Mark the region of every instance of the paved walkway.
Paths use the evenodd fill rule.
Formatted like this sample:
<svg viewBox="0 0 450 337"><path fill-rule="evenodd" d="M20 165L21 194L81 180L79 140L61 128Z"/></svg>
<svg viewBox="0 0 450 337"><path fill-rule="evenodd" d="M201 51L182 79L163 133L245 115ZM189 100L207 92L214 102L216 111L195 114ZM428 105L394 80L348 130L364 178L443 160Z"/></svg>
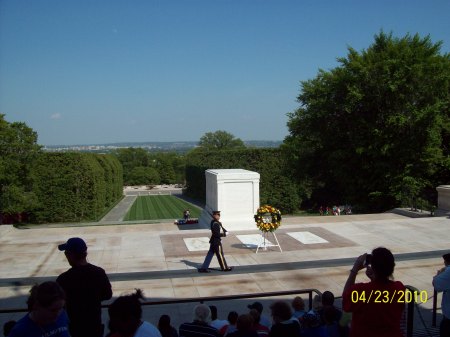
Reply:
<svg viewBox="0 0 450 337"><path fill-rule="evenodd" d="M142 288L149 299L163 300L167 299L253 293L312 288L322 291L329 290L339 296L355 257L378 246L384 246L392 250L396 257L395 278L426 292L428 296L426 303L419 304L426 319L429 323L432 291L431 278L442 265L441 254L450 250L450 218L438 217L412 219L395 214L385 213L372 215L357 215L334 217L286 217L277 233L283 252L274 247L256 254L254 246L245 242L259 231L234 232L224 240L224 249L228 264L236 267L230 274L214 271L209 274L200 274L195 270L203 261L205 253L200 242L209 236L209 231L191 226L177 226L171 223L52 228L17 229L11 226L0 226L0 308L24 307L26 296L31 284L47 279L53 279L68 268L64 255L57 250L57 245L74 236L83 237L87 242L90 261L105 268L111 279L115 296L130 292L136 287ZM192 304L146 307L144 317L155 324L162 313L170 313L175 326L191 319ZM246 313L246 306L251 300L236 300L217 303L220 318L225 318L230 309ZM17 319L21 314L0 315L0 323L13 318ZM262 299L267 313L271 299ZM359 275L357 280L366 281L365 275ZM217 263L214 259L212 267L218 268Z"/></svg>
<svg viewBox="0 0 450 337"><path fill-rule="evenodd" d="M137 195L125 195L123 199L107 214L99 221L99 224L105 224L111 222L119 222L123 221L124 218L128 211L131 207L136 199L137 199Z"/></svg>

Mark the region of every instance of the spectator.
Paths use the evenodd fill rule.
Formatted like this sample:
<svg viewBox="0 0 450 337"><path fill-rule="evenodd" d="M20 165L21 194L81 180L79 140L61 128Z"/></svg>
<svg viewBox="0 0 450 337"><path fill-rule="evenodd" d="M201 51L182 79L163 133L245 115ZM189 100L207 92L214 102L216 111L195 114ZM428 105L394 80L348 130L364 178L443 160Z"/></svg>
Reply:
<svg viewBox="0 0 450 337"><path fill-rule="evenodd" d="M230 337L258 337L257 333L256 332L253 327L253 319L251 315L249 314L243 314L238 317L237 322L237 331L234 332L228 335Z"/></svg>
<svg viewBox="0 0 450 337"><path fill-rule="evenodd" d="M219 330L223 327L228 324L228 321L224 320L219 320L218 318L218 314L217 307L213 305L211 306L209 306L209 307L211 311L211 320L210 325L218 330Z"/></svg>
<svg viewBox="0 0 450 337"><path fill-rule="evenodd" d="M166 315L162 315L159 320L158 325L158 329L160 332L162 337L178 337L178 333L176 329L170 324L170 316Z"/></svg>
<svg viewBox="0 0 450 337"><path fill-rule="evenodd" d="M301 336L304 337L328 337L326 327L320 324L320 318L318 314L311 310L302 317L302 321Z"/></svg>
<svg viewBox="0 0 450 337"><path fill-rule="evenodd" d="M184 210L183 215L185 222L187 222L190 218L190 211L191 210L188 209Z"/></svg>
<svg viewBox="0 0 450 337"><path fill-rule="evenodd" d="M59 251L63 251L71 268L57 277L56 281L65 291L67 298L67 311L70 321L70 332L72 337L102 337L104 330L101 318L101 301L110 299L112 295L111 285L105 271L101 268L87 262L87 246L84 240L80 238L70 238L67 242L58 246Z"/></svg>
<svg viewBox="0 0 450 337"><path fill-rule="evenodd" d="M442 310L443 318L440 325L440 336L450 336L450 253L446 253L448 254L443 255L444 263L444 267L440 269L434 277L432 282L434 287L436 291L443 291L441 306Z"/></svg>
<svg viewBox="0 0 450 337"><path fill-rule="evenodd" d="M319 311L321 310L323 306L322 305L322 298L321 294L316 294L313 299L312 304L312 309L308 311L310 312L308 313L312 313L316 315L319 315Z"/></svg>
<svg viewBox="0 0 450 337"><path fill-rule="evenodd" d="M253 328L256 332L258 336L259 337L266 337L268 336L270 331L268 327L260 324L260 313L255 309L251 309L249 313L252 316L253 320Z"/></svg>
<svg viewBox="0 0 450 337"><path fill-rule="evenodd" d="M259 302L255 302L249 305L248 306L249 309L253 309L257 310L260 314L260 324L265 326L269 328L269 331L272 325L271 321L267 316L263 314L263 305Z"/></svg>
<svg viewBox="0 0 450 337"><path fill-rule="evenodd" d="M291 337L295 337L300 336L300 325L298 321L292 320L292 312L290 306L286 302L282 301L277 301L272 304L270 308L271 308L272 317L274 323L270 330L269 337L284 337L288 336Z"/></svg>
<svg viewBox="0 0 450 337"><path fill-rule="evenodd" d="M332 306L324 306L322 314L323 326L325 329L327 337L340 337L341 335L339 323L339 321L340 320L336 320L336 312L334 307ZM342 314L338 317L341 318Z"/></svg>
<svg viewBox="0 0 450 337"><path fill-rule="evenodd" d="M109 324L111 332L110 337L161 337L161 334L155 326L145 321L142 321L142 311L140 299L143 299L143 292L137 288L135 293L118 297L110 306L108 310L110 320L110 324Z"/></svg>
<svg viewBox="0 0 450 337"><path fill-rule="evenodd" d="M12 329L16 323L16 321L12 320L11 320L4 323L3 328L3 333L5 337L8 337Z"/></svg>
<svg viewBox="0 0 450 337"><path fill-rule="evenodd" d="M304 301L301 297L297 296L293 299L291 305L294 310L293 315L296 319L300 319L305 314L306 314Z"/></svg>
<svg viewBox="0 0 450 337"><path fill-rule="evenodd" d="M238 313L235 311L231 311L228 315L228 323L219 330L219 333L224 336L227 336L227 334L231 333L237 330L237 329L236 325L238 317Z"/></svg>
<svg viewBox="0 0 450 337"><path fill-rule="evenodd" d="M184 323L180 325L179 330L179 337L195 337L199 336L206 337L221 337L217 329L209 325L211 318L211 312L209 306L202 304L198 304L194 309L194 319L192 323Z"/></svg>
<svg viewBox="0 0 450 337"><path fill-rule="evenodd" d="M328 312L328 317L332 322L336 322L336 323L340 321L342 315L342 311L338 309L334 306L334 303L335 297L333 293L329 291L325 291L322 295L322 301L321 299L322 307L318 311L321 320L321 324L325 324L325 322L324 313L326 309Z"/></svg>
<svg viewBox="0 0 450 337"><path fill-rule="evenodd" d="M49 281L32 287L27 303L29 313L19 320L13 327L9 335L11 337L40 337L44 336L61 337L70 337L68 326L68 317L64 310L65 300L65 295L63 289L55 282Z"/></svg>
<svg viewBox="0 0 450 337"><path fill-rule="evenodd" d="M347 312L352 312L352 320L350 332L350 337L360 337L358 336L371 337L379 336L388 337L403 337L400 327L400 322L404 308L404 304L401 300L401 294L405 295L405 286L400 282L391 280L395 265L394 256L387 248L380 247L373 250L371 254L363 254L356 259L344 287L343 296L343 309ZM372 280L367 283L355 283L356 277L359 271L370 265L373 276Z"/></svg>

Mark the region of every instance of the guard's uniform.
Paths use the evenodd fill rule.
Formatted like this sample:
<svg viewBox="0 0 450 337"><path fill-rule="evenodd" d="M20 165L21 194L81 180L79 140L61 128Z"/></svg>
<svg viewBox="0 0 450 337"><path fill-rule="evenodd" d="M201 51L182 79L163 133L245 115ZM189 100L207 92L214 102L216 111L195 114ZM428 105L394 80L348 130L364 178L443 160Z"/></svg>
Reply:
<svg viewBox="0 0 450 337"><path fill-rule="evenodd" d="M209 239L210 246L209 250L205 258L205 260L200 270L207 270L209 266L213 256L215 254L217 258L222 271L226 271L230 270L226 262L225 258L223 254L223 250L221 242L221 237L226 237L226 231L222 226L221 222L217 221L218 220L213 219L210 224L211 232L212 232L210 240Z"/></svg>

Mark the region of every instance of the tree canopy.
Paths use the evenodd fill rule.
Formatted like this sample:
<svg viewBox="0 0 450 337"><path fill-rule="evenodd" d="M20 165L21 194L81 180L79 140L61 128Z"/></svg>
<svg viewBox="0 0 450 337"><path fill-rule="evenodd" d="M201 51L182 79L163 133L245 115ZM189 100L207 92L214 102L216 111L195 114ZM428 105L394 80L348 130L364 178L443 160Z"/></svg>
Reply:
<svg viewBox="0 0 450 337"><path fill-rule="evenodd" d="M35 197L31 191L30 176L30 164L35 158L40 151L40 147L37 143L37 133L27 126L25 123L17 122L10 123L6 121L3 114L0 114L0 213L12 214L32 210L36 202Z"/></svg>
<svg viewBox="0 0 450 337"><path fill-rule="evenodd" d="M199 144L199 148L207 150L220 150L229 149L244 148L245 146L242 140L227 132L222 130L217 130L219 131L205 133L200 139Z"/></svg>
<svg viewBox="0 0 450 337"><path fill-rule="evenodd" d="M328 71L320 70L315 78L302 82L298 100L301 105L296 111L288 114L289 135L285 140L284 149L290 158L297 179L301 181L310 180L313 187L312 199L316 202L346 202L360 205L367 210L383 210L397 205L402 201L406 190L424 194L434 192L437 185L450 182L450 55L440 53L441 42L433 43L429 36L425 37L407 35L399 39L381 31L370 47L359 52L349 47L347 56L338 59L339 66Z"/></svg>
<svg viewBox="0 0 450 337"><path fill-rule="evenodd" d="M115 150L113 153L121 163L123 167L123 177L125 185L142 185L165 184L184 183L185 176L184 172L185 168L185 163L184 156L173 152L167 152L149 153L146 149L138 148L123 148Z"/></svg>

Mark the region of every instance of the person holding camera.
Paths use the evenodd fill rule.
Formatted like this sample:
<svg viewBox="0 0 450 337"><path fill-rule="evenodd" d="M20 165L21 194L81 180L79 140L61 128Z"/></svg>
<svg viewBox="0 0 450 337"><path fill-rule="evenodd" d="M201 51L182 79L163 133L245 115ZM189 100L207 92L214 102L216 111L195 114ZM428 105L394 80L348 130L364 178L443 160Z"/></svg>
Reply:
<svg viewBox="0 0 450 337"><path fill-rule="evenodd" d="M213 211L212 218L210 225L211 229L211 237L209 241L210 247L203 264L201 268L198 269L198 272L203 273L207 273L210 271L208 269L214 254L215 254L218 260L221 270L227 272L232 270L234 268L228 266L225 259L221 242L221 238L226 236L227 231L223 227L221 222L219 221L220 217L220 211Z"/></svg>
<svg viewBox="0 0 450 337"><path fill-rule="evenodd" d="M395 265L394 257L390 250L382 247L378 247L372 251L372 254L364 254L358 257L349 273L349 275L343 291L343 310L352 313L352 319L350 333L350 337L373 337L377 336L390 337L403 337L400 325L400 322L404 308L406 287L399 281L393 281L392 277ZM365 268L370 268L370 282L362 283L355 283L358 272Z"/></svg>
<svg viewBox="0 0 450 337"><path fill-rule="evenodd" d="M443 318L440 325L440 337L450 336L450 252L442 256L444 260L444 267L437 271L437 273L434 277L432 282L434 287L436 291L443 292L441 305L442 309Z"/></svg>

